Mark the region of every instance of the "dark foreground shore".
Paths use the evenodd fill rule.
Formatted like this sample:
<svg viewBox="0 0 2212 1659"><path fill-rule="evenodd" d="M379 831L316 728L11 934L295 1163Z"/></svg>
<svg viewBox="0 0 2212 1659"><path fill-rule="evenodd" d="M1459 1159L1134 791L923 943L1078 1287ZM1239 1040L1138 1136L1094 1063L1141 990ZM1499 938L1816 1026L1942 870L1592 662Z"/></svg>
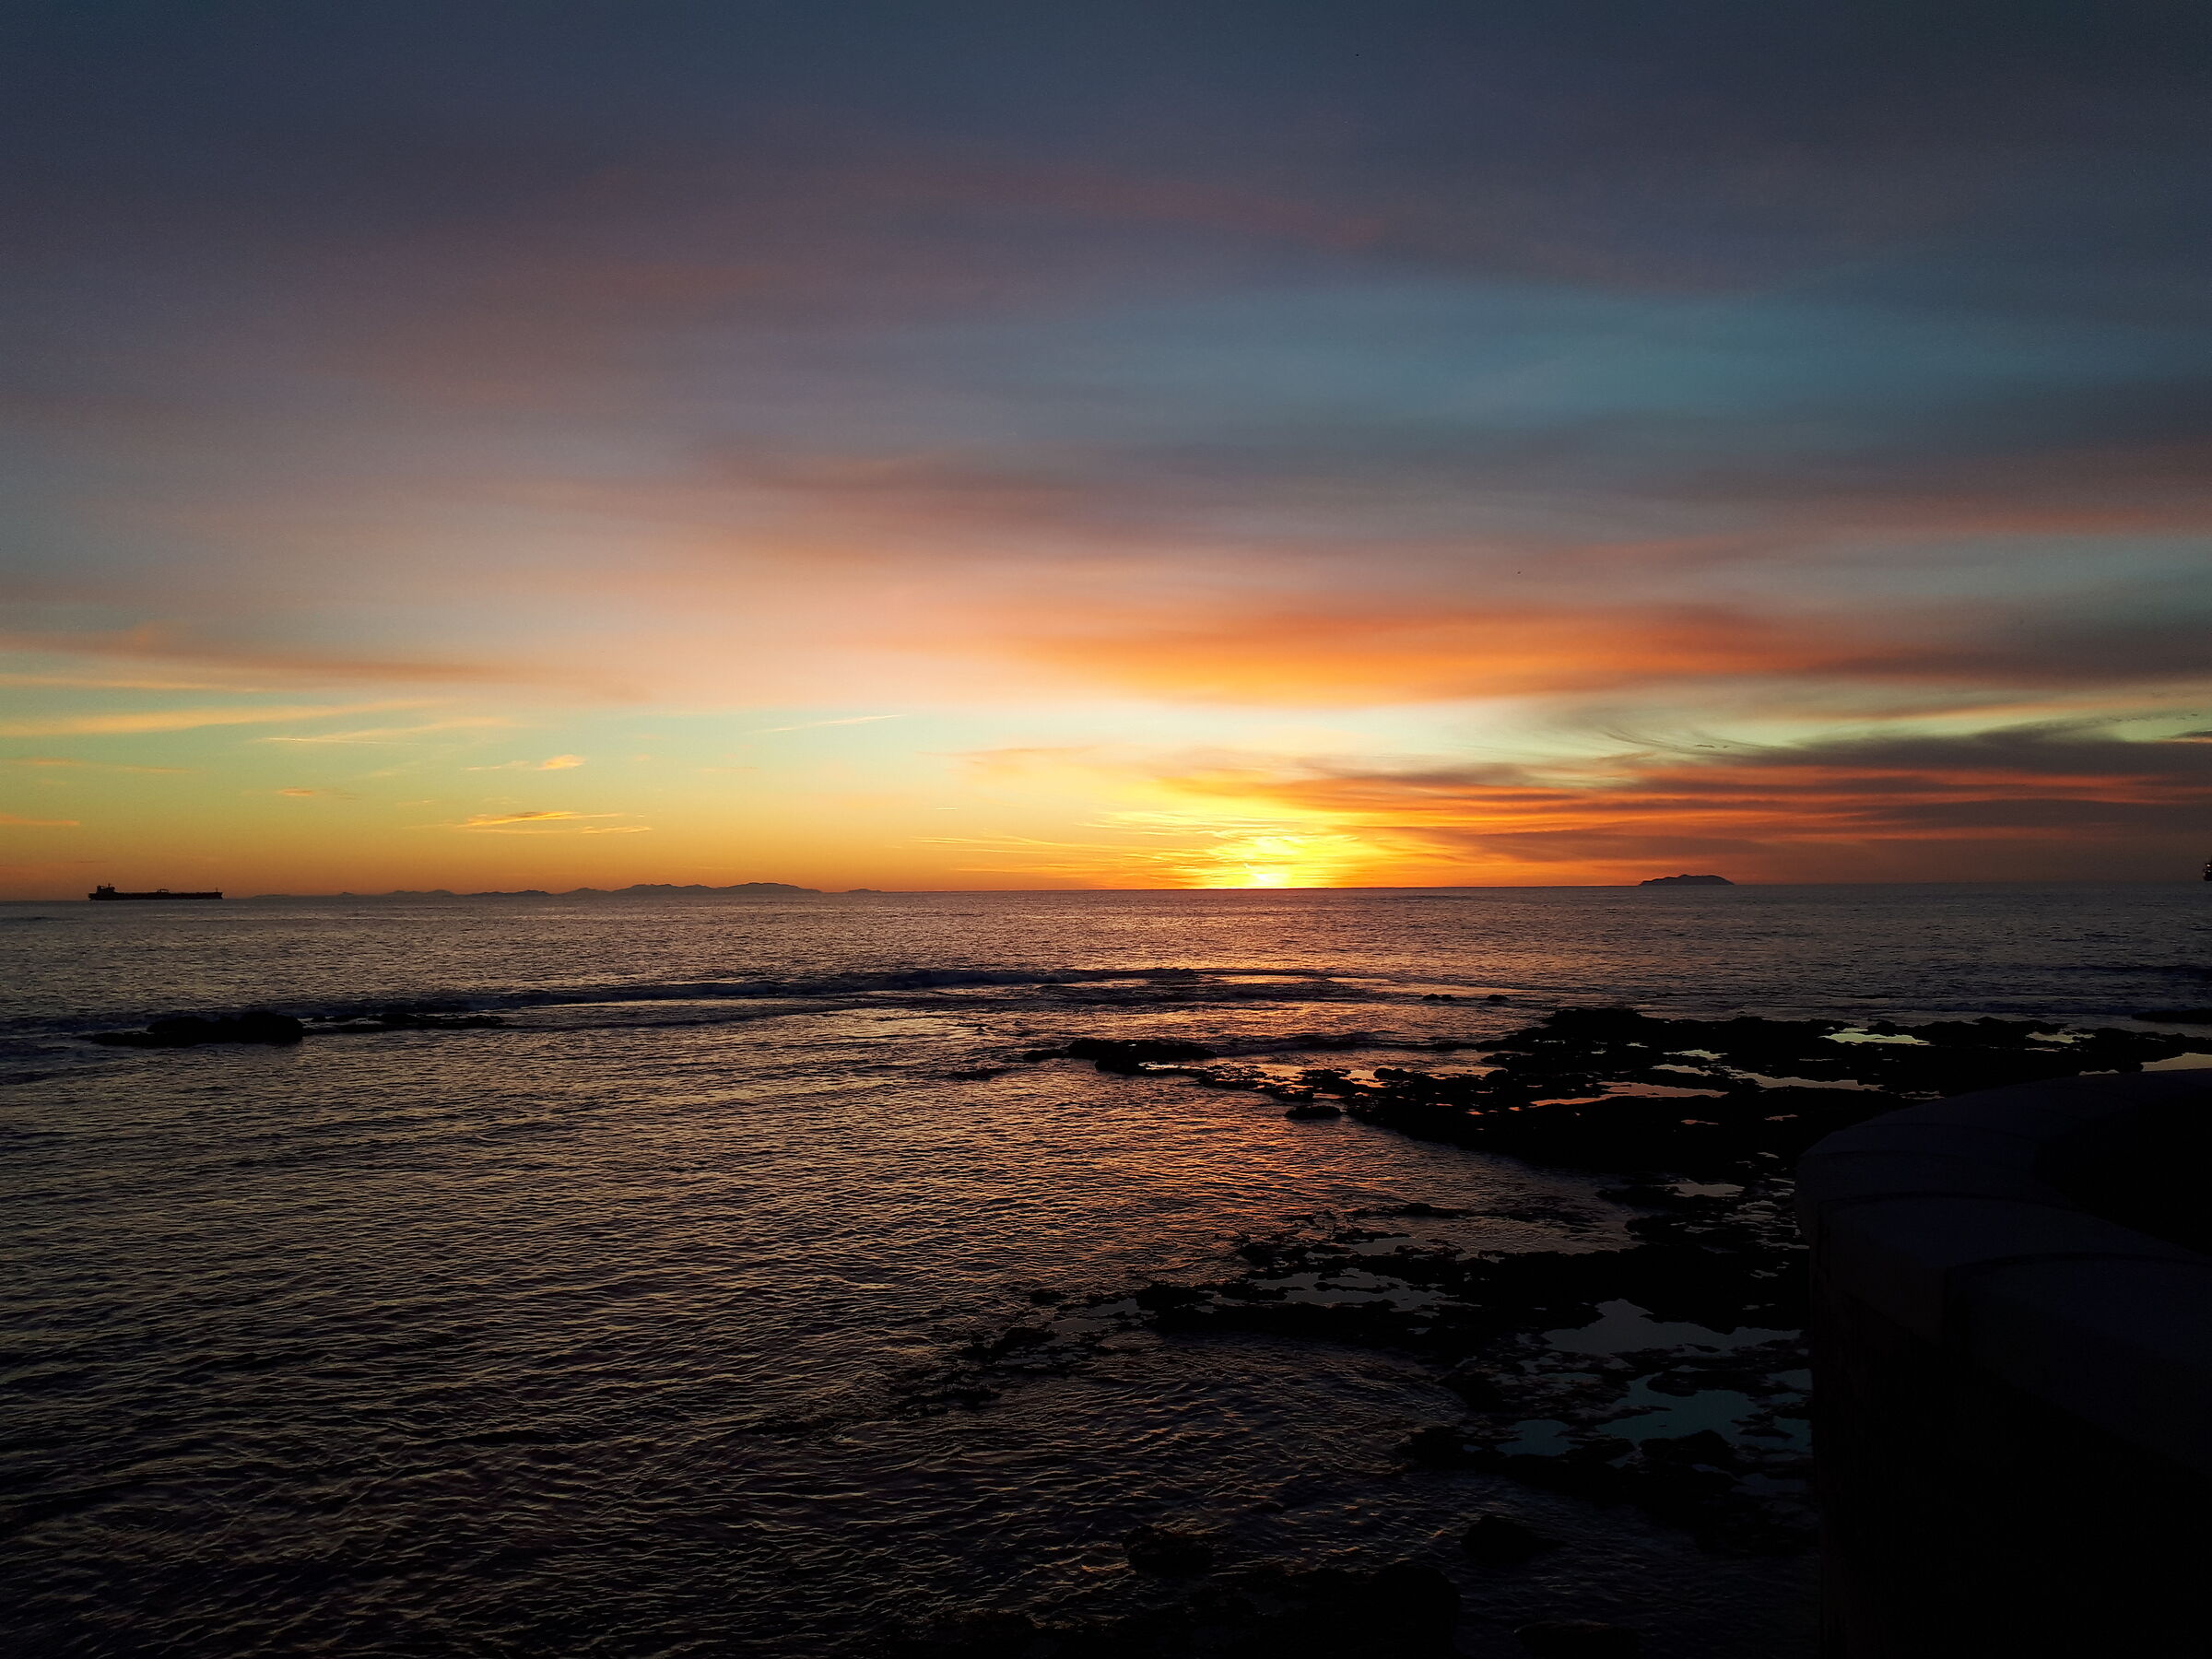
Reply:
<svg viewBox="0 0 2212 1659"><path fill-rule="evenodd" d="M1792 1556L1812 1548L1805 1256L1789 1217L1794 1159L1827 1133L1916 1100L2013 1082L2179 1064L2212 1052L2212 1038L1989 1018L1851 1029L1840 1021L1656 1018L1625 1008L1572 1009L1469 1048L1474 1065L1339 1067L1242 1065L1189 1042L1092 1038L1023 1054L1024 1064L1082 1060L1111 1075L1180 1077L1195 1088L1253 1090L1285 1102L1287 1119L1352 1116L1406 1135L1621 1177L1603 1196L1635 1210L1624 1247L1498 1253L1454 1251L1407 1234L1407 1226L1453 1214L1423 1203L1241 1241L1235 1273L1052 1306L972 1342L956 1365L905 1380L912 1410L982 1408L1017 1379L1070 1372L1133 1326L1180 1334L1249 1333L1412 1354L1432 1366L1465 1410L1414 1430L1394 1451L1409 1473L1472 1468L1605 1505L1630 1506L1717 1554ZM1323 1654L1377 1641L1389 1652L1445 1651L1460 1617L1461 1590L1435 1564L1408 1559L1362 1571L1227 1561L1204 1532L1145 1526L1124 1538L1130 1567L1188 1591L1139 1614L1074 1623L985 1608L902 1633L889 1647L907 1659L1100 1659L1110 1655ZM1556 1542L1502 1513L1475 1513L1458 1546L1482 1575L1537 1572ZM1637 1653L1635 1627L1599 1619L1534 1620L1515 1632L1527 1653L1567 1658Z"/></svg>

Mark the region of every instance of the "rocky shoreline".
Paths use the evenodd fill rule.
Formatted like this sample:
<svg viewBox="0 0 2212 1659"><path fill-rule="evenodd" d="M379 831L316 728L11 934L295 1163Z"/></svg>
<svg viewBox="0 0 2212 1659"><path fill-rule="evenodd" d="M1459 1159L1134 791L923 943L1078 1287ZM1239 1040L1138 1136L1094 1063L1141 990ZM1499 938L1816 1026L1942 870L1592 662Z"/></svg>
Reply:
<svg viewBox="0 0 2212 1659"><path fill-rule="evenodd" d="M1442 1235L1475 1214L1421 1202L1307 1218L1235 1240L1215 1271L1078 1294L1035 1288L1026 1313L972 1331L944 1359L892 1381L891 1410L904 1416L983 1410L1029 1381L1079 1372L1127 1338L1319 1343L1409 1360L1459 1405L1374 1451L1405 1482L1444 1481L1466 1472L1648 1517L1719 1556L1783 1558L1811 1545L1803 1253L1790 1218L1791 1169L1805 1147L1834 1130L1912 1101L2008 1083L2167 1065L2212 1052L2212 1036L1991 1018L1853 1026L1836 1019L1665 1018L1625 1008L1563 1008L1512 1030L1409 1040L1347 1030L1210 1044L1179 1038L1088 1036L1004 1053L947 1079L984 1080L1079 1065L1118 1086L1247 1094L1295 1124L1349 1119L1402 1135L1605 1178L1606 1222L1561 1229L1559 1249L1482 1250ZM1507 1514L1468 1511L1458 1559L1347 1558L1324 1567L1240 1558L1202 1527L1162 1517L1122 1540L1139 1610L1088 1614L987 1607L885 1637L894 1659L1088 1659L1151 1654L1221 1659L1354 1651L1443 1651L1459 1614L1460 1581L1542 1573L1551 1540ZM89 1037L105 1047L167 1048L502 1027L507 1017L428 1002L361 1013L188 1015ZM1554 1618L1518 1629L1522 1647L1536 1655L1634 1653L1635 1631L1600 1621ZM2149 1016L2189 1023L2201 1009Z"/></svg>
<svg viewBox="0 0 2212 1659"><path fill-rule="evenodd" d="M1418 1230L1453 1213L1420 1203L1238 1241L1231 1272L1068 1300L1040 1291L1038 1312L977 1337L947 1366L901 1380L906 1410L982 1407L1024 1378L1069 1372L1116 1335L1142 1327L1169 1336L1253 1335L1385 1349L1419 1359L1465 1404L1462 1415L1418 1428L1392 1451L1406 1477L1471 1469L1603 1505L1629 1505L1723 1555L1791 1555L1812 1547L1804 1253L1789 1214L1794 1157L1826 1133L1917 1100L2034 1078L2140 1067L2212 1051L2212 1039L1997 1018L1853 1028L1837 1020L1666 1019L1618 1008L1566 1009L1501 1037L1430 1047L1472 1053L1453 1069L1300 1067L1220 1056L1194 1042L1088 1038L1020 1054L1021 1063L1086 1062L1106 1074L1265 1094L1291 1118L1347 1115L1408 1135L1622 1178L1601 1194L1629 1211L1626 1246L1508 1253L1452 1249ZM901 1635L890 1646L899 1659L1086 1659L1111 1654L1250 1655L1341 1652L1365 1636L1406 1653L1447 1649L1460 1594L1432 1562L1405 1559L1365 1571L1217 1565L1202 1536L1128 1539L1130 1566L1190 1581L1180 1602L1124 1617L1069 1621L990 1611ZM1462 1549L1486 1574L1526 1571L1548 1542L1502 1515L1476 1515ZM1535 1655L1633 1654L1633 1630L1570 1618L1519 1629L1521 1646Z"/></svg>

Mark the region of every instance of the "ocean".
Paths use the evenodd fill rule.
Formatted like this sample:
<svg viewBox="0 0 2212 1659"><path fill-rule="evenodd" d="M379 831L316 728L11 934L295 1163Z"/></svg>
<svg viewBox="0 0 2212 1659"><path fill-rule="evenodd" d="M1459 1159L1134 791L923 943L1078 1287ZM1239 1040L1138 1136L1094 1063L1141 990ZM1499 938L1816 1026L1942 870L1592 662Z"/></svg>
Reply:
<svg viewBox="0 0 2212 1659"><path fill-rule="evenodd" d="M900 1630L989 1612L1079 1623L1169 1605L1189 1586L1131 1571L1121 1539L1147 1524L1203 1534L1230 1565L1434 1564L1463 1592L1462 1653L1503 1657L1524 1619L1586 1617L1634 1625L1651 1659L1786 1659L1810 1652L1810 1559L1714 1549L1663 1518L1471 1468L1408 1466L1406 1437L1465 1411L1421 1354L1287 1335L1175 1331L1131 1312L1133 1290L1218 1278L1249 1241L1324 1231L1487 1254L1618 1248L1630 1218L1602 1171L1542 1168L1342 1118L1287 1120L1278 1099L1023 1054L1084 1037L1193 1041L1257 1066L1401 1065L1409 1046L1493 1036L1565 1005L1874 1021L2000 1015L2127 1027L2143 1008L2207 1000L2212 888L2183 885L863 894L785 899L290 900L199 905L0 905L0 1101L6 1324L0 1636L18 1654L848 1655L873 1653ZM501 1015L500 1028L317 1034L293 1047L98 1048L84 1034L188 1013L369 1014L393 1005ZM1453 1543L1479 1511L1520 1518L1561 1547L1511 1572L1468 1563ZM1075 1310L1096 1329L1057 1360L974 1376L1039 1310Z"/></svg>

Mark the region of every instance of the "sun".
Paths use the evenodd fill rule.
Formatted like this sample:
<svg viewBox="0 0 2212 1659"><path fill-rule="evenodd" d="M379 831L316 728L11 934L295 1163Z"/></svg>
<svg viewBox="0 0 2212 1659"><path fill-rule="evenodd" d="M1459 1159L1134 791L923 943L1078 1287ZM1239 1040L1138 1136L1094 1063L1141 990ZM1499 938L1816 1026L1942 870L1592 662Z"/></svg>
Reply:
<svg viewBox="0 0 2212 1659"><path fill-rule="evenodd" d="M1217 846L1206 850L1187 871L1193 887L1214 889L1296 888L1336 886L1354 867L1372 861L1377 852L1355 837L1339 833L1314 834L1225 832Z"/></svg>

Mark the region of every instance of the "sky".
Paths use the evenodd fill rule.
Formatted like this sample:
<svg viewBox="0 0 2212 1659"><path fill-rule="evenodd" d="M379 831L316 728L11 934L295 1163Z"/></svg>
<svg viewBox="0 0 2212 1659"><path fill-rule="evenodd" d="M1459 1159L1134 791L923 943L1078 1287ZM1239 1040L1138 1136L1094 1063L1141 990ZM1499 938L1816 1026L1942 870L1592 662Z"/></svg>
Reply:
<svg viewBox="0 0 2212 1659"><path fill-rule="evenodd" d="M2198 4L1588 0L794 3L15 3L0 24L0 897L65 896L98 882L269 893L783 880L831 889L1597 884L1707 870L1745 881L2188 880L2212 851L2212 14Z"/></svg>

